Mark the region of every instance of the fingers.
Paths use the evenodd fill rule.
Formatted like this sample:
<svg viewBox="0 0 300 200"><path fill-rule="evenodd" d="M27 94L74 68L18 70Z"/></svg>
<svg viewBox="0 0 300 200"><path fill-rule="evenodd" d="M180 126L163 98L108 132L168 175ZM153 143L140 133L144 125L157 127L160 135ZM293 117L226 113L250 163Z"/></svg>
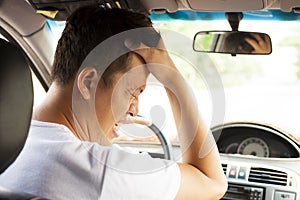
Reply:
<svg viewBox="0 0 300 200"><path fill-rule="evenodd" d="M262 41L262 39L259 41L255 41L254 39L246 38L245 37L245 41L253 47L254 49L253 53L264 53L269 52L269 46Z"/></svg>
<svg viewBox="0 0 300 200"><path fill-rule="evenodd" d="M262 38L261 37L259 34L251 34L252 38L253 36L254 38L257 42L257 43L264 42L262 40L264 39Z"/></svg>
<svg viewBox="0 0 300 200"><path fill-rule="evenodd" d="M143 57L147 55L146 54L150 52L152 53L156 50L163 50L165 51L166 49L162 39L160 35L157 31L152 28L149 28L145 30L141 30L141 33L143 36L135 38L127 39L126 39L124 43L125 47L126 47L132 51L136 52L137 53L141 56Z"/></svg>
<svg viewBox="0 0 300 200"><path fill-rule="evenodd" d="M138 43L133 41L129 39L128 39L126 40L125 40L124 44L127 48L141 56L145 61L145 57L146 58L148 52L146 52L150 50L150 47L145 45L146 44L140 43Z"/></svg>
<svg viewBox="0 0 300 200"><path fill-rule="evenodd" d="M139 45L143 44L144 46L142 47L152 48L157 48L159 49L165 47L163 46L162 45L162 39L160 34L152 27L143 27L145 28L136 29L137 32L127 36L127 38L124 43L126 47L133 51L138 50L136 49L142 46Z"/></svg>
<svg viewBox="0 0 300 200"><path fill-rule="evenodd" d="M120 123L127 124L129 124L134 123L143 125L147 126L151 126L152 124L152 122L147 119L144 118L140 116L132 116L129 114L127 114L125 119L121 120Z"/></svg>
<svg viewBox="0 0 300 200"><path fill-rule="evenodd" d="M165 46L162 39L160 37L159 41L158 41L156 46L153 46L147 45L142 42L140 42L134 41L130 39L126 39L124 43L127 48L133 51L143 48L150 48L161 49L165 49Z"/></svg>
<svg viewBox="0 0 300 200"><path fill-rule="evenodd" d="M126 39L124 43L127 48L133 51L134 51L140 48L142 44L143 43L137 43L129 39Z"/></svg>
<svg viewBox="0 0 300 200"><path fill-rule="evenodd" d="M171 87L167 85L171 83L173 83L175 79L175 77L181 78L181 76L164 45L163 40L160 38L159 42L158 42L156 47L152 47L140 42L134 42L133 40L129 39L125 40L124 45L129 49L134 52L142 58L145 64L147 64L147 68L152 75L161 83L166 87Z"/></svg>
<svg viewBox="0 0 300 200"><path fill-rule="evenodd" d="M143 125L147 126L151 126L152 124L152 122L142 117L137 116L133 117L129 116L131 117L131 121L134 123Z"/></svg>
<svg viewBox="0 0 300 200"><path fill-rule="evenodd" d="M247 38L245 38L245 41L249 44L255 49L257 49L259 46L257 42L253 39Z"/></svg>
<svg viewBox="0 0 300 200"><path fill-rule="evenodd" d="M269 42L268 35L266 34L251 34L251 36L255 38L255 41L256 39L258 44L263 44L267 42L268 40Z"/></svg>

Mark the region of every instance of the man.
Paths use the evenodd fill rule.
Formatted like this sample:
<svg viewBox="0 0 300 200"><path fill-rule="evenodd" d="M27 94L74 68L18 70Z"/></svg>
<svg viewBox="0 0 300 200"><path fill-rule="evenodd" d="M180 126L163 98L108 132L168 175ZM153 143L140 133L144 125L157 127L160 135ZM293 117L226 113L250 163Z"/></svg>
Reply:
<svg viewBox="0 0 300 200"><path fill-rule="evenodd" d="M210 137L208 129L201 119L188 87L164 48L163 42L152 27L149 19L144 15L124 10L105 10L98 7L90 6L78 10L69 18L56 50L52 74L53 82L43 103L35 110L28 139L22 152L13 165L1 175L0 180L1 185L18 191L22 191L52 199L211 199L220 199L226 190L226 181L221 166L218 152ZM152 159L149 155L126 152L111 143L112 139L118 136L117 129L119 123L149 123L137 117L138 111L138 97L145 88L147 76L151 73L165 86L173 110L183 151L183 163L177 163L160 159Z"/></svg>

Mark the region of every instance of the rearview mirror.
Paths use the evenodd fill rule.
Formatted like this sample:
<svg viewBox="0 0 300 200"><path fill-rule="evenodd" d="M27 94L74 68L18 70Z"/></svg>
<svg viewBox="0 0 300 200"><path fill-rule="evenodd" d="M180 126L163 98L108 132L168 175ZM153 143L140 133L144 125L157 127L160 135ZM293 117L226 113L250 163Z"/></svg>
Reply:
<svg viewBox="0 0 300 200"><path fill-rule="evenodd" d="M229 31L203 31L199 32L194 36L193 47L194 50L199 52L220 53L225 53L234 55L239 54L249 54L262 55L271 54L272 50L271 40L268 34L263 33L253 32Z"/></svg>

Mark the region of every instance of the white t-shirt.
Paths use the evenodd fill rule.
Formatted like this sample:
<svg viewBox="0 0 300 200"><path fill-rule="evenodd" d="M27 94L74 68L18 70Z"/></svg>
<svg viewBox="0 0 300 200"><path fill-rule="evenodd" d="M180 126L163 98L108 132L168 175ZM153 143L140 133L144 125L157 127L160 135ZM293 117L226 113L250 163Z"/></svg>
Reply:
<svg viewBox="0 0 300 200"><path fill-rule="evenodd" d="M172 199L176 196L180 183L180 173L178 165L172 161L151 158L148 154L136 154L124 151L116 145L106 146L100 146L99 144L90 142L83 142L76 138L68 128L62 125L37 121L32 121L29 135L23 150L17 159L5 172L0 175L0 185L17 191L21 191L51 199L102 199L106 200L123 199L164 199L162 200Z"/></svg>

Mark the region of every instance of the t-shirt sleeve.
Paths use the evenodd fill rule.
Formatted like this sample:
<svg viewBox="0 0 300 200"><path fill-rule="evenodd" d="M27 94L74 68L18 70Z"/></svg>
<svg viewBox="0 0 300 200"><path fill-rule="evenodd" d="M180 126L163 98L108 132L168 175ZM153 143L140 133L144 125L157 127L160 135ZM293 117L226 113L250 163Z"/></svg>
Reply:
<svg viewBox="0 0 300 200"><path fill-rule="evenodd" d="M100 174L100 178L104 180L101 186L101 199L153 199L164 199L162 200L174 199L179 189L181 179L179 167L175 161L170 161L151 157L147 154L137 154L123 151L119 148L113 147L107 159L105 169L106 167L105 174Z"/></svg>

